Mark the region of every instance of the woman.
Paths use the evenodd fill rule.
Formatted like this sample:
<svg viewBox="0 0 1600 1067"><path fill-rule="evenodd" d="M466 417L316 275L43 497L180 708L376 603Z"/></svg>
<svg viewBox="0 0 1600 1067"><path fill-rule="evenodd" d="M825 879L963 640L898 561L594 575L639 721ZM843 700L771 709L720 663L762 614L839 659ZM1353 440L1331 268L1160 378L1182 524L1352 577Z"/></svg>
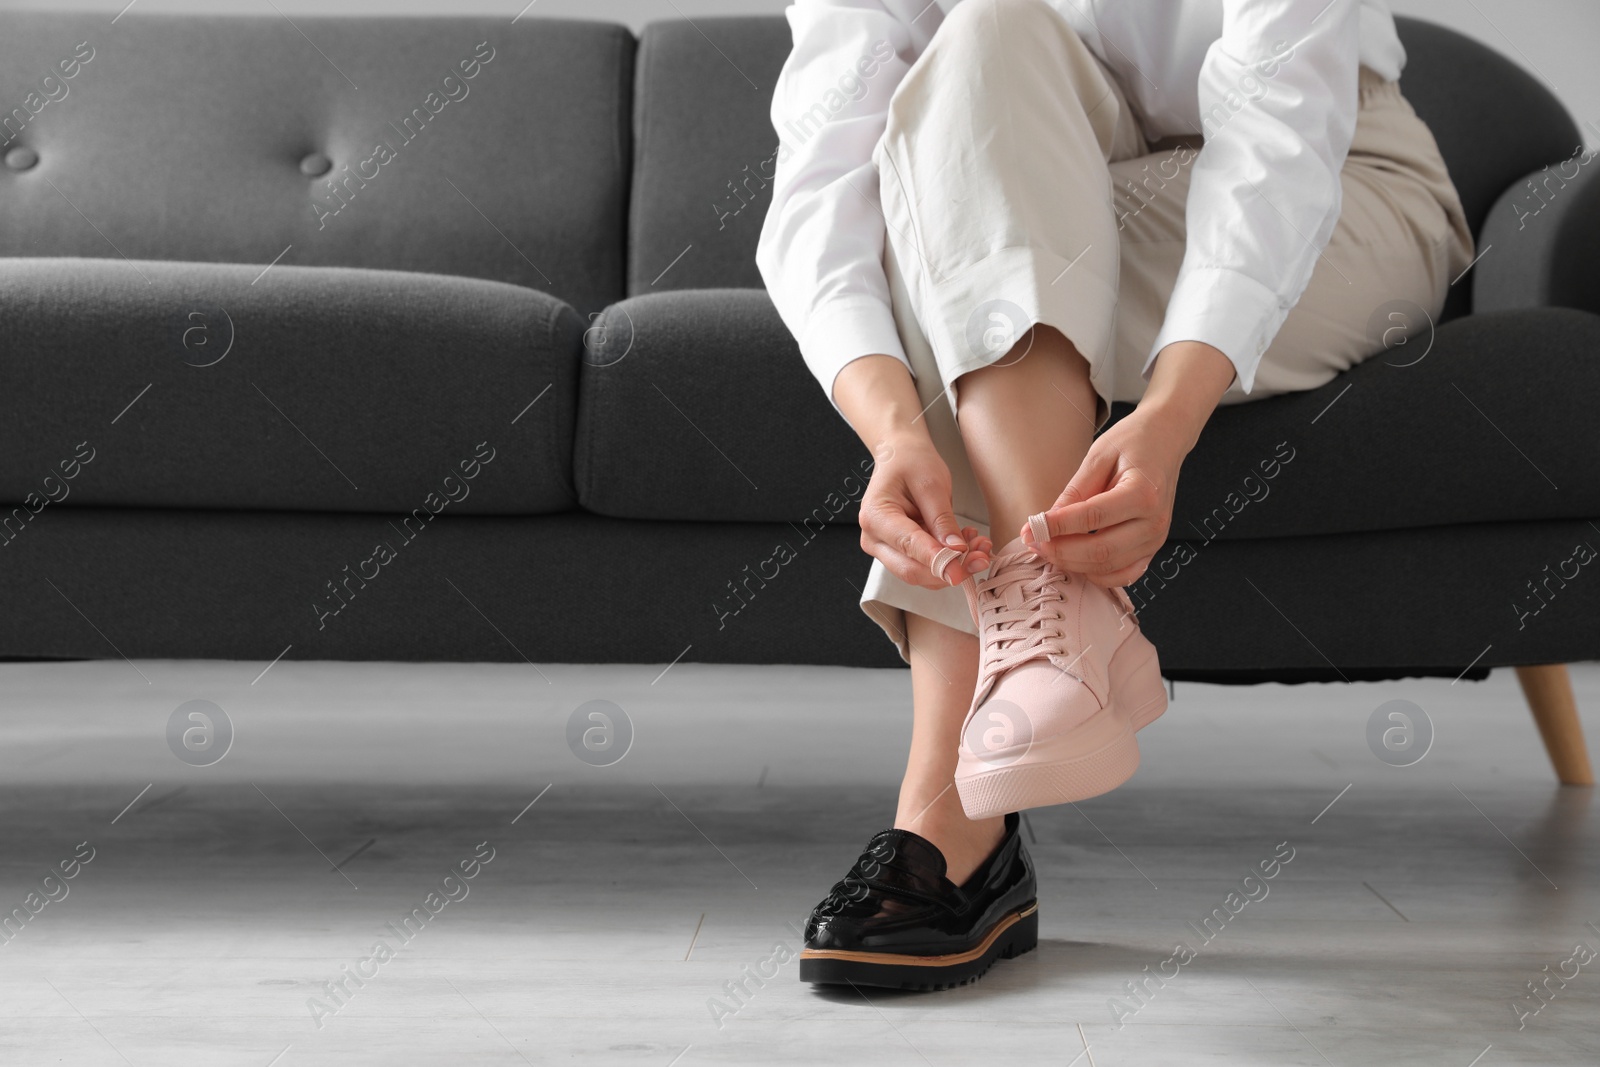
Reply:
<svg viewBox="0 0 1600 1067"><path fill-rule="evenodd" d="M823 389L877 459L861 508L862 548L875 559L860 603L910 662L915 720L893 829L881 832L810 918L800 972L804 980L942 989L1036 945L1035 872L1018 836L1018 810L1097 796L1127 780L1139 762L1134 733L1166 709L1158 661L1121 587L1137 579L1166 539L1180 466L1216 406L1318 387L1378 349L1366 323L1381 304L1406 299L1437 315L1449 284L1473 259L1471 234L1434 140L1396 85L1406 58L1384 0L799 0L788 12L795 45L777 86L771 114L783 144L757 258L771 295ZM1135 411L1099 435L1113 401L1137 402Z"/></svg>

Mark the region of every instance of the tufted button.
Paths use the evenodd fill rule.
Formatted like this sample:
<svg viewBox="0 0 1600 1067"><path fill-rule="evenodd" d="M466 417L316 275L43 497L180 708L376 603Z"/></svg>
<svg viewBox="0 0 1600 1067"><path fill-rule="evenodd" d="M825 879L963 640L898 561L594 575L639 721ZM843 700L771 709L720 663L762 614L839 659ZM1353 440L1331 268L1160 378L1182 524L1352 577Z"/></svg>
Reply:
<svg viewBox="0 0 1600 1067"><path fill-rule="evenodd" d="M14 171L25 171L30 169L38 163L39 157L37 152L31 148L23 146L18 146L7 152L4 157L5 166Z"/></svg>
<svg viewBox="0 0 1600 1067"><path fill-rule="evenodd" d="M330 159L325 155L319 152L311 152L300 161L299 168L302 174L308 177L318 177L327 173L331 168L332 164Z"/></svg>

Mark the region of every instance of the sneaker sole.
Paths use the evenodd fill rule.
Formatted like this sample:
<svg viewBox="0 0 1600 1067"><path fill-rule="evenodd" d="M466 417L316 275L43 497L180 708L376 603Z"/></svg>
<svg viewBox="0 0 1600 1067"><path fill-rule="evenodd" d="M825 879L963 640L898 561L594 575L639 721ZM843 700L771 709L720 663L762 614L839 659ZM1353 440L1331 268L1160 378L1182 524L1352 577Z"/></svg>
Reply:
<svg viewBox="0 0 1600 1067"><path fill-rule="evenodd" d="M1167 710L1166 687L1160 675L1156 647L1139 632L1126 640L1111 659L1108 672L1113 702L1090 719L1059 737L1034 743L1016 755L1017 762L955 779L965 813L972 819L989 818L1027 809L1079 801L1107 793L1129 779L1139 766L1140 754L1134 734Z"/></svg>
<svg viewBox="0 0 1600 1067"><path fill-rule="evenodd" d="M1038 918L1036 901L1000 919L977 947L959 954L916 956L902 953L804 949L800 955L799 977L801 981L817 984L848 984L922 991L944 990L972 982L983 976L997 960L1015 958L1037 947Z"/></svg>

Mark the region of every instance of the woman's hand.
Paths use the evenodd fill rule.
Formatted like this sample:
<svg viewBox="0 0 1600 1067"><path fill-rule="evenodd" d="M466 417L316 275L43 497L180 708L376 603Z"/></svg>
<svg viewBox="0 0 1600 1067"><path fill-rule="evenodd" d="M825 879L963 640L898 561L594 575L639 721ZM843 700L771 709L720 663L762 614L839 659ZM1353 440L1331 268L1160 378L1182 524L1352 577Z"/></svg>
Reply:
<svg viewBox="0 0 1600 1067"><path fill-rule="evenodd" d="M1139 578L1166 541L1181 463L1196 442L1209 415L1234 378L1234 366L1220 350L1201 342L1181 341L1161 349L1147 391L1136 410L1095 439L1079 469L1045 517L1050 540L1036 544L1027 525L1019 533L1025 543L1059 567L1105 587L1128 585Z"/></svg>
<svg viewBox="0 0 1600 1067"><path fill-rule="evenodd" d="M1075 476L1045 516L1051 540L1034 544L1029 527L1021 531L1024 542L1061 569L1082 574L1092 583L1106 587L1127 585L1139 578L1166 540L1180 465L1188 450L1181 436L1137 410L1095 439Z"/></svg>
<svg viewBox="0 0 1600 1067"><path fill-rule="evenodd" d="M838 373L831 388L836 404L875 457L875 466L860 505L861 547L896 576L913 585L936 589L960 583L966 575L988 568L993 543L973 527L961 528L953 514L951 478L922 421L924 409L906 362L884 354L872 354L849 361ZM948 563L937 576L931 568L936 555L946 546L967 554Z"/></svg>
<svg viewBox="0 0 1600 1067"><path fill-rule="evenodd" d="M993 542L972 526L961 528L952 511L951 480L948 468L926 433L913 432L881 442L875 450L875 467L860 504L861 548L882 563L892 574L911 584L934 590L959 583L968 575L988 568ZM941 578L930 567L943 546L967 553L948 562Z"/></svg>

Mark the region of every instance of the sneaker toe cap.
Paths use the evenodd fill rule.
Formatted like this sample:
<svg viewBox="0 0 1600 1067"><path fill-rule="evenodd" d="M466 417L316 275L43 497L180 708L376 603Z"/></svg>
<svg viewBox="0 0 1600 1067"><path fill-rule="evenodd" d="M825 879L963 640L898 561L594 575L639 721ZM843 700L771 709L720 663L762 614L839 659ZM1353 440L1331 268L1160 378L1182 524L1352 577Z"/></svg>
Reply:
<svg viewBox="0 0 1600 1067"><path fill-rule="evenodd" d="M1016 666L999 678L968 724L963 740L977 752L1011 747L1042 735L1058 733L1080 725L1102 709L1100 701L1083 681L1046 660L1036 660Z"/></svg>

